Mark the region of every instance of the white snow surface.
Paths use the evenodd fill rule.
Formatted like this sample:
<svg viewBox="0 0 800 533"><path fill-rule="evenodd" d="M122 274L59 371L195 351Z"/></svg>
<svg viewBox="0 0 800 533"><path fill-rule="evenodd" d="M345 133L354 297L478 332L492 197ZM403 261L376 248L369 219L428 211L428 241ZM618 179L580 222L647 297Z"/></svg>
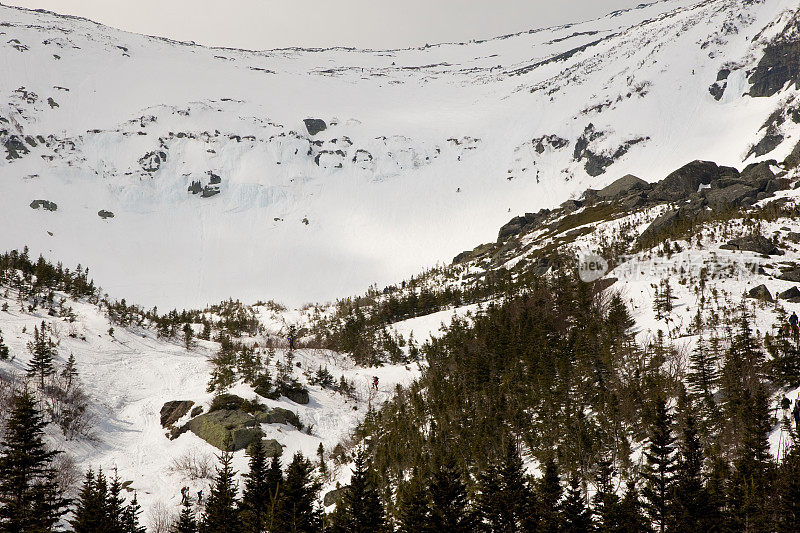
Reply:
<svg viewBox="0 0 800 533"><path fill-rule="evenodd" d="M0 249L30 247L32 253L91 266L93 277L113 296L164 308L199 307L232 296L248 301L269 297L294 305L355 294L371 283L388 284L494 238L497 228L513 214L552 206L589 186L598 188L629 172L653 182L694 158L741 167L765 120L792 88L770 98L751 99L745 73L757 63L764 47L798 11L797 0L702 0L662 0L593 21L479 41L385 51L342 49L249 51L211 48L122 32L80 19L0 5L0 145L16 135L30 152L17 159L0 158ZM594 153L612 154L630 141L638 140L601 175L593 178L573 156L574 144L590 123L602 134L589 144ZM732 70L723 98L717 102L708 92L722 67ZM787 130L784 142L768 156L781 160L800 136ZM304 118L323 118L329 128L312 137L302 123ZM562 149L546 143L541 154L533 140L552 135L569 142ZM58 210L30 209L33 200L55 201ZM193 182L218 194L205 198L188 191ZM99 218L100 210L114 212L114 218Z"/></svg>

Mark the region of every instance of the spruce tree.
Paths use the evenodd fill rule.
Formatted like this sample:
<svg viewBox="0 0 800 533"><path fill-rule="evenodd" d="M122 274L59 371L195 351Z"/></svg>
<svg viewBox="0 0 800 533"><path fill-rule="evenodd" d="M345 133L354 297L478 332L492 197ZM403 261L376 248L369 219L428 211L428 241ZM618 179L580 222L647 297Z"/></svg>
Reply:
<svg viewBox="0 0 800 533"><path fill-rule="evenodd" d="M178 519L173 526L170 533L198 533L198 528L194 515L194 511L190 503L187 499L183 501L181 512ZM257 531L264 531L262 530L254 530Z"/></svg>
<svg viewBox="0 0 800 533"><path fill-rule="evenodd" d="M309 533L318 531L322 524L322 513L317 504L317 500L320 489L320 483L313 478L313 465L299 451L294 456L287 470L283 487L279 495L273 520L275 533Z"/></svg>
<svg viewBox="0 0 800 533"><path fill-rule="evenodd" d="M270 498L270 493L267 481L267 474L266 451L261 440L257 439L248 449L246 453L250 456L249 465L249 472L243 476L244 485L240 507L240 513L243 527L243 531L257 533L266 529Z"/></svg>
<svg viewBox="0 0 800 533"><path fill-rule="evenodd" d="M398 533L417 533L425 531L429 523L429 498L427 482L415 468L409 481L401 482L398 488L397 517Z"/></svg>
<svg viewBox="0 0 800 533"><path fill-rule="evenodd" d="M71 352L68 359L63 368L61 372L61 376L65 381L67 390L71 388L74 381L77 378L78 374L76 362L74 355Z"/></svg>
<svg viewBox="0 0 800 533"><path fill-rule="evenodd" d="M96 489L96 479L94 473L91 468L85 474L84 481L73 512L73 517L70 522L75 533L88 533L100 530L104 525L104 517L102 512L105 502L100 499Z"/></svg>
<svg viewBox="0 0 800 533"><path fill-rule="evenodd" d="M147 533L145 527L140 525L141 506L139 505L136 493L134 491L134 495L132 499L126 507L123 516L123 529L125 533Z"/></svg>
<svg viewBox="0 0 800 533"><path fill-rule="evenodd" d="M690 356L689 371L687 379L691 393L698 401L705 418L712 414L717 409L713 396L713 391L719 375L717 355L714 349L711 349L701 336L698 340L695 348ZM718 341L714 340L712 344L716 345Z"/></svg>
<svg viewBox="0 0 800 533"><path fill-rule="evenodd" d="M0 329L0 361L9 359L9 354L10 352L8 346L5 345L3 339L2 332Z"/></svg>
<svg viewBox="0 0 800 533"><path fill-rule="evenodd" d="M57 473L53 466L53 460L60 452L48 450L43 439L46 424L36 407L35 399L27 390L13 397L3 440L0 444L0 532L22 533L54 530L61 517L67 512L68 502L64 497L56 479Z"/></svg>
<svg viewBox="0 0 800 533"><path fill-rule="evenodd" d="M792 533L797 531L800 520L800 444L796 438L779 466L776 496L778 497L776 530L780 533Z"/></svg>
<svg viewBox="0 0 800 533"><path fill-rule="evenodd" d="M525 476L523 464L516 444L512 442L507 446L505 454L501 461L491 463L479 477L479 492L477 504L477 509L483 522L487 524L489 531L519 531L535 510L531 509L534 496Z"/></svg>
<svg viewBox="0 0 800 533"><path fill-rule="evenodd" d="M672 434L672 418L667 409L665 400L659 397L656 401L654 419L652 424L646 456L646 467L643 475L646 481L643 493L647 513L659 533L664 533L670 518L674 481L675 461L674 438Z"/></svg>
<svg viewBox="0 0 800 533"><path fill-rule="evenodd" d="M545 463L545 470L542 478L539 483L537 490L538 517L539 521L537 532L552 533L556 533L560 528L560 501L562 494L562 490L559 477L557 464L553 458L549 458Z"/></svg>
<svg viewBox="0 0 800 533"><path fill-rule="evenodd" d="M457 466L454 459L448 457L433 475L430 487L430 511L427 529L433 531L446 531L450 533L463 533L472 532L475 526L475 521L472 511L469 507L469 502L466 487L460 470Z"/></svg>
<svg viewBox="0 0 800 533"><path fill-rule="evenodd" d="M40 390L44 390L45 386L45 379L55 373L53 362L54 352L52 342L46 332L46 324L42 320L41 329L35 326L34 335L34 340L27 345L32 357L28 364L28 375L39 379Z"/></svg>
<svg viewBox="0 0 800 533"><path fill-rule="evenodd" d="M621 533L649 533L651 529L647 522L647 520L643 514L638 492L634 482L628 482L625 493L617 508L617 522L616 529L610 530Z"/></svg>
<svg viewBox="0 0 800 533"><path fill-rule="evenodd" d="M333 515L331 529L332 533L379 533L388 531L383 509L372 471L366 457L366 450L360 449L356 456L350 484L346 489L342 498L339 502Z"/></svg>
<svg viewBox="0 0 800 533"><path fill-rule="evenodd" d="M570 479L565 498L561 509L562 513L562 527L561 531L565 533L589 533L593 531L592 520L580 485L580 481L577 475L573 474Z"/></svg>
<svg viewBox="0 0 800 533"><path fill-rule="evenodd" d="M271 531L273 526L276 509L280 494L282 490L284 481L282 468L278 454L272 456L269 468L266 474L266 484L268 499L267 529Z"/></svg>
<svg viewBox="0 0 800 533"><path fill-rule="evenodd" d="M224 450L219 457L219 463L206 505L205 511L200 529L201 533L237 533L241 531L236 499L238 491L234 481L235 473L232 466L232 453Z"/></svg>
<svg viewBox="0 0 800 533"><path fill-rule="evenodd" d="M121 482L116 467L108 489L108 495L106 501L108 533L125 533L124 530L125 501L121 494L122 488Z"/></svg>
<svg viewBox="0 0 800 533"><path fill-rule="evenodd" d="M708 494L705 489L702 477L703 457L694 415L687 413L684 417L679 457L676 468L673 520L670 530L677 533L689 533L706 530L713 525L707 522L710 510Z"/></svg>
<svg viewBox="0 0 800 533"><path fill-rule="evenodd" d="M600 530L605 531L617 531L619 527L619 511L620 501L613 484L613 478L615 474L615 470L610 459L604 457L598 463L598 467L595 479L596 491L592 501L592 512L595 522Z"/></svg>

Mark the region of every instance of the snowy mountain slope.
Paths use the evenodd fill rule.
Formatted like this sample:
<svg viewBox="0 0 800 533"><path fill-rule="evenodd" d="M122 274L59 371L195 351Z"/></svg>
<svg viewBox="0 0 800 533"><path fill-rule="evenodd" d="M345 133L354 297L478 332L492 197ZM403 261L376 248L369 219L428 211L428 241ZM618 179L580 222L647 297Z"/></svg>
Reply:
<svg viewBox="0 0 800 533"><path fill-rule="evenodd" d="M49 316L41 310L21 311L16 290L0 293L0 306L7 302L9 310L0 312L0 330L13 359L0 362L0 385L24 378L30 355L25 345L33 339L33 332L43 321L56 344L56 365L59 370L71 353L75 356L80 383L90 398L91 439L80 435L69 439L52 423L48 428L50 444L73 459L79 475L89 468L117 469L121 477L137 495L147 516L162 505L175 510L180 502L180 487L190 485L193 494L202 489L208 491L209 479L190 479L185 471L175 470L175 462L191 456L198 463L207 462L212 474L218 450L188 430L172 441L160 422L160 411L166 401L191 400L208 411L213 394L206 391L209 375L208 359L218 348L218 343L199 340L193 349L187 351L178 341L160 338L151 329L115 327L111 337L108 330L112 325L105 313L84 300L77 301L67 297L64 306L73 308L74 321ZM339 443L347 440L370 406L376 407L389 398L396 384L406 385L418 375L418 369L399 365L368 369L355 366L347 357L325 350L299 349L294 352L298 380L309 388L310 402L303 406L284 397L274 400L258 397L249 386L239 383L229 391L247 399L257 398L269 408L281 407L296 413L303 426L302 430L287 424L261 424L265 438L276 439L283 447L284 464L299 450L308 458L314 457L321 442L329 453ZM349 397L309 383L305 372L313 373L319 368L325 368L338 380L341 376L355 384L354 395ZM274 343L277 332L285 330L285 322L308 320L301 312L276 313L256 308ZM247 459L243 450L235 453L234 463L238 472L247 472ZM336 480L347 482L350 470L331 464ZM269 371L275 376L275 363L286 358L286 350L278 347ZM370 385L373 375L380 377L380 391L371 391ZM248 339L265 346L266 337Z"/></svg>
<svg viewBox="0 0 800 533"><path fill-rule="evenodd" d="M792 113L797 86L789 85L769 97L744 96L770 42L796 25L797 4L789 0L692 2L665 0L588 22L483 41L387 51L289 49L261 52L209 48L120 32L88 21L0 6L0 67L13 75L0 78L0 127L2 196L0 248L28 246L69 263L91 263L94 277L113 295L163 307L198 306L233 295L252 300L265 296L297 303L347 295L374 281L382 284L418 271L491 236L511 213L550 207L589 186L599 187L630 171L652 182L690 159L701 158L736 166L762 156L782 160L800 138ZM312 136L302 120L321 118L328 128ZM768 136L757 156L747 153ZM785 108L778 125L770 115Z"/></svg>

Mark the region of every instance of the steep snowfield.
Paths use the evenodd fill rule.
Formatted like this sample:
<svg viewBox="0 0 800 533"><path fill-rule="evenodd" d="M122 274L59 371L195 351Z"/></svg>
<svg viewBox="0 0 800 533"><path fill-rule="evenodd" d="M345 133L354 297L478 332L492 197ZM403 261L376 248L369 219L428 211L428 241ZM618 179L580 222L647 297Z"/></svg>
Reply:
<svg viewBox="0 0 800 533"><path fill-rule="evenodd" d="M260 52L209 48L120 32L85 20L0 6L0 73L0 116L0 180L0 249L28 246L67 263L91 264L93 276L111 295L165 308L204 305L233 295L250 301L264 296L296 304L356 293L372 282L389 283L490 238L509 215L554 205L590 185L600 186L630 171L652 182L689 160L702 158L740 167L767 117L794 91L790 88L770 98L750 98L746 72L759 62L765 44L783 30L798 6L794 0L716 0L694 1L664 0L594 21L475 42L386 51L288 49ZM798 140L798 129L787 122L784 141L767 156L782 160ZM731 71L719 102L708 92L723 67ZM303 118L322 118L329 127L312 137L304 125ZM55 202L57 211L30 208L34 199ZM602 164L586 167L592 153ZM575 149L586 138L587 150Z"/></svg>

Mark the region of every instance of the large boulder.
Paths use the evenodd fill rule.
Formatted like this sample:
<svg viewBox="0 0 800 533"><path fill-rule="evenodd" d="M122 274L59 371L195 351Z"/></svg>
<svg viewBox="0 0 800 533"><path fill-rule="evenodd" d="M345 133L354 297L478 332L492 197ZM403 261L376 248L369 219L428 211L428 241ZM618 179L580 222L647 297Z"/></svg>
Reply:
<svg viewBox="0 0 800 533"><path fill-rule="evenodd" d="M723 249L755 252L764 255L781 255L783 252L769 239L761 235L749 235L741 238L731 240L726 245L720 246Z"/></svg>
<svg viewBox="0 0 800 533"><path fill-rule="evenodd" d="M256 416L257 421L261 423L274 424L288 424L298 428L303 428L296 413L290 410L281 408L275 408L262 413L257 413Z"/></svg>
<svg viewBox="0 0 800 533"><path fill-rule="evenodd" d="M795 285L789 289L778 294L778 299L788 300L796 298L800 298L800 290Z"/></svg>
<svg viewBox="0 0 800 533"><path fill-rule="evenodd" d="M738 177L738 170L728 167L720 167L714 162L696 160L673 172L657 184L650 195L652 199L664 201L674 201L681 200L698 191L701 185L709 185L717 179L724 178Z"/></svg>
<svg viewBox="0 0 800 533"><path fill-rule="evenodd" d="M631 174L628 174L618 179L606 187L597 192L597 196L603 199L609 199L616 198L627 195L632 192L646 190L650 188L650 184L643 180Z"/></svg>
<svg viewBox="0 0 800 533"><path fill-rule="evenodd" d="M747 292L747 297L757 299L764 301L772 302L773 298L770 292L763 283Z"/></svg>
<svg viewBox="0 0 800 533"><path fill-rule="evenodd" d="M167 401L162 407L160 411L160 422L162 427L166 428L171 426L187 413L195 403L191 400L175 401Z"/></svg>
<svg viewBox="0 0 800 533"><path fill-rule="evenodd" d="M327 129L327 125L324 120L320 119L312 118L304 119L304 123L309 134L313 136Z"/></svg>
<svg viewBox="0 0 800 533"><path fill-rule="evenodd" d="M744 168L740 176L742 180L756 186L762 183L766 183L776 177L771 167L778 164L775 160L770 160L757 163L753 163Z"/></svg>
<svg viewBox="0 0 800 533"><path fill-rule="evenodd" d="M679 210L672 210L664 213L657 217L643 232L640 237L640 241L644 241L653 237L664 231L668 231L677 225L683 219Z"/></svg>
<svg viewBox="0 0 800 533"><path fill-rule="evenodd" d="M275 439L266 439L261 441L264 448L266 457L281 456L283 451L283 446Z"/></svg>
<svg viewBox="0 0 800 533"><path fill-rule="evenodd" d="M517 216L512 219L507 223L500 228L498 235L498 242L506 238L520 233L525 225L525 217Z"/></svg>
<svg viewBox="0 0 800 533"><path fill-rule="evenodd" d="M296 403L304 405L309 403L310 399L308 390L303 388L286 388L281 390L282 395L286 397L290 400Z"/></svg>
<svg viewBox="0 0 800 533"><path fill-rule="evenodd" d="M751 86L749 95L755 97L771 97L783 89L787 83L793 82L796 88L800 90L800 18L794 17L779 34L777 38L767 46L761 59L749 78Z"/></svg>
<svg viewBox="0 0 800 533"><path fill-rule="evenodd" d="M262 438L263 434L258 426L256 418L246 412L235 410L218 410L194 417L184 427L210 444L221 450L225 450L226 442L230 442L230 448L234 451L244 449L256 440Z"/></svg>
<svg viewBox="0 0 800 533"><path fill-rule="evenodd" d="M777 278L784 281L789 281L797 283L800 283L800 267L795 267L783 272Z"/></svg>
<svg viewBox="0 0 800 533"><path fill-rule="evenodd" d="M323 502L324 506L327 507L336 504L341 500L345 493L348 487L342 487L340 488L334 489L328 492L324 495Z"/></svg>
<svg viewBox="0 0 800 533"><path fill-rule="evenodd" d="M715 210L723 209L729 207L740 207L746 203L748 199L754 199L758 193L758 189L742 183L736 183L724 188L716 188L703 190L703 194L709 206Z"/></svg>

